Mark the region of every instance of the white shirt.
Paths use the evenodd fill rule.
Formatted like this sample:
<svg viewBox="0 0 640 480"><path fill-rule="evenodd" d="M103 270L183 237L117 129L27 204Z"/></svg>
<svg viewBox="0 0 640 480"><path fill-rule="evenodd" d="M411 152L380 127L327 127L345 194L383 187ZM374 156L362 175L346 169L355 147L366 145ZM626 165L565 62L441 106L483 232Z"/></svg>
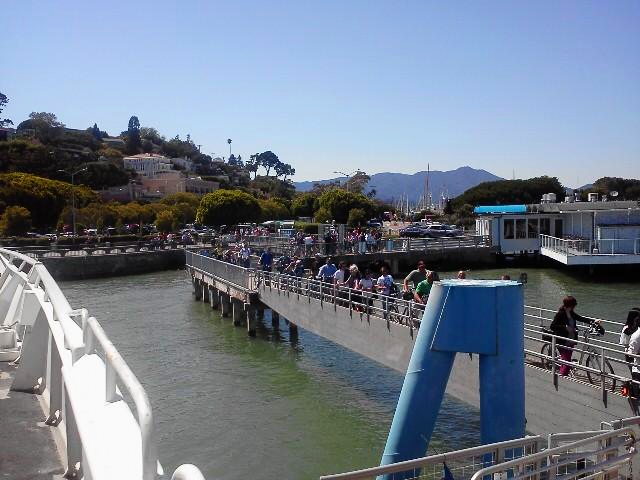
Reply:
<svg viewBox="0 0 640 480"><path fill-rule="evenodd" d="M344 270L339 269L335 272L334 277L334 282L336 285L340 285L344 283L345 279L345 274Z"/></svg>
<svg viewBox="0 0 640 480"><path fill-rule="evenodd" d="M629 345L626 351L628 354L632 354L636 355L640 354L640 328L631 336L630 340ZM634 358L634 364L632 368L632 373L640 373L640 363L638 358Z"/></svg>

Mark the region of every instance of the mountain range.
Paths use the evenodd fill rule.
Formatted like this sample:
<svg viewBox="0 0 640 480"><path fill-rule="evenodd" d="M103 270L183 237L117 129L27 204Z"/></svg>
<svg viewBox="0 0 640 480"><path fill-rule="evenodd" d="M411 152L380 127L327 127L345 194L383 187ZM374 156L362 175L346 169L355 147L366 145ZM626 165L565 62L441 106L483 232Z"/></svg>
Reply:
<svg viewBox="0 0 640 480"><path fill-rule="evenodd" d="M393 173L387 172L372 174L365 191L375 189L377 193L376 197L382 200L389 201L399 198L403 195L408 195L410 202L415 202L421 197L425 188L425 180L428 173L429 179L429 188L433 201L437 201L441 194L451 198L461 194L466 190L486 181L502 180L504 179L484 170L465 166L451 171L421 171L413 174ZM293 182L298 191L310 191L315 183L327 183L338 180L344 181L344 177L314 181Z"/></svg>

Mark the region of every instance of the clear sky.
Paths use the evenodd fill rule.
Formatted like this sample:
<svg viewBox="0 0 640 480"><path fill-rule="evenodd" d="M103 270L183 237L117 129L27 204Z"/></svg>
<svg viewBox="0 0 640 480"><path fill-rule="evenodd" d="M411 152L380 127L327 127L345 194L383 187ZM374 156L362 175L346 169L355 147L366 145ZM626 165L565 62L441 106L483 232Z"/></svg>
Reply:
<svg viewBox="0 0 640 480"><path fill-rule="evenodd" d="M450 170L467 164L506 177L557 176L568 186L578 186L605 175L640 178L640 1L428 1L424 0L258 1L42 1L21 0L2 3L2 52L0 56L0 90L11 99L3 115L20 122L32 111L54 112L68 127L85 128L95 123L112 135L126 129L129 117L137 114L143 126L154 126L167 137L190 135L205 153L228 156L227 138L233 138L233 152L247 158L252 153L271 150L297 170L296 180L330 178L334 170L393 171L411 173L420 170Z"/></svg>

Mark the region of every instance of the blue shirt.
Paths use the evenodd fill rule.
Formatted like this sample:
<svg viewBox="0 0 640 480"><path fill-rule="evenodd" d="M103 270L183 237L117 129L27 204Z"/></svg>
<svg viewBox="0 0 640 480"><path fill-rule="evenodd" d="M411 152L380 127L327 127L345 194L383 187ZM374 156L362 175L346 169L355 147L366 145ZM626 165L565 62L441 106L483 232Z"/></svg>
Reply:
<svg viewBox="0 0 640 480"><path fill-rule="evenodd" d="M273 255L268 252L264 252L261 256L259 262L262 265L267 266L271 266L273 259Z"/></svg>
<svg viewBox="0 0 640 480"><path fill-rule="evenodd" d="M337 267L333 264L324 264L320 269L317 277L324 280L332 278L337 270Z"/></svg>

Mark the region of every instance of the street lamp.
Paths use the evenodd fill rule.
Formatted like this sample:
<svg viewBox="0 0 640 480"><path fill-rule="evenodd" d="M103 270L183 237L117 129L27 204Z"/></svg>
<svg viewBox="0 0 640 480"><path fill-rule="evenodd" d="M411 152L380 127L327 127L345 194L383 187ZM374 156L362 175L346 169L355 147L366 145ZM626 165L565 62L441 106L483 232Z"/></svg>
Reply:
<svg viewBox="0 0 640 480"><path fill-rule="evenodd" d="M75 196L74 179L75 175L89 169L85 167L73 172L69 172L60 168L57 172L65 173L71 177L72 193L72 218L73 238L72 242L75 243L76 231L76 226L75 203Z"/></svg>
<svg viewBox="0 0 640 480"><path fill-rule="evenodd" d="M360 170L358 169L349 174L339 171L335 171L332 173L345 176L347 179L345 183L347 193L349 190L349 184L348 182L351 176L360 172Z"/></svg>

